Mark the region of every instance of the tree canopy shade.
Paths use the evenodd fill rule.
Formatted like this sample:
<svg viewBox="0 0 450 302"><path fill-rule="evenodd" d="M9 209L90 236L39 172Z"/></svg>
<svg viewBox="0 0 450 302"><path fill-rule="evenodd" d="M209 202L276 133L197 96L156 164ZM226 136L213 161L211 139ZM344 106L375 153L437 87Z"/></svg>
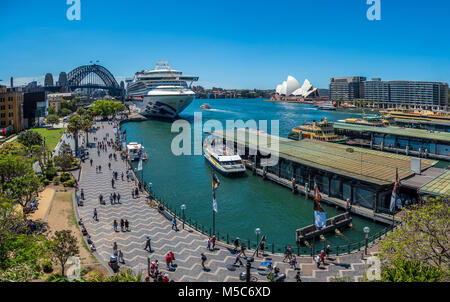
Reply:
<svg viewBox="0 0 450 302"><path fill-rule="evenodd" d="M390 268L404 270L407 268L409 270L422 271L423 267L417 267L416 261L432 266L443 273L448 280L450 272L450 242L449 238L450 230L450 216L449 197L447 196L428 200L419 205L415 205L405 211L401 225L397 228L383 240L380 250L380 258L387 261L386 269ZM412 261L410 264L403 261Z"/></svg>
<svg viewBox="0 0 450 302"><path fill-rule="evenodd" d="M110 100L97 100L92 106L93 112L94 112L96 116L102 116L103 118L107 118L107 117L125 109L124 105L122 103Z"/></svg>
<svg viewBox="0 0 450 302"><path fill-rule="evenodd" d="M46 119L46 123L52 125L52 127L59 122L59 120L58 116L53 114L49 114Z"/></svg>
<svg viewBox="0 0 450 302"><path fill-rule="evenodd" d="M37 145L41 146L43 142L43 138L42 137L39 133L32 131L28 130L23 132L19 134L18 139L17 137L18 142L25 146L26 148L31 149L32 146Z"/></svg>
<svg viewBox="0 0 450 302"><path fill-rule="evenodd" d="M79 250L76 238L72 234L71 230L64 230L60 231L56 231L54 236L52 237L51 248L51 252L52 256L61 266L61 273L64 277L65 265L67 261L71 256L75 256L79 254Z"/></svg>

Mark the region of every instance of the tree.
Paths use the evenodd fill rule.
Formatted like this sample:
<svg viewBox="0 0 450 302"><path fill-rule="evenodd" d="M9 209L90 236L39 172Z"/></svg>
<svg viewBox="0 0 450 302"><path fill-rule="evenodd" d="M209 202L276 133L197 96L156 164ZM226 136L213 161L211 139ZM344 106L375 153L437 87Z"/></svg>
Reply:
<svg viewBox="0 0 450 302"><path fill-rule="evenodd" d="M35 196L38 192L40 188L41 184L40 179L33 173L35 172L31 172L21 177L16 177L7 183L5 187L5 191L6 195L10 197L13 202L17 203L21 206L23 210L26 206Z"/></svg>
<svg viewBox="0 0 450 302"><path fill-rule="evenodd" d="M388 266L395 264L398 259L400 261L405 260L418 261L435 267L442 270L448 276L450 272L450 243L449 236L450 232L449 201L449 196L422 201L420 205L414 205L409 209L405 210L401 225L397 228L383 240L380 252L380 258L386 261Z"/></svg>
<svg viewBox="0 0 450 302"><path fill-rule="evenodd" d="M0 156L5 156L9 154L13 155L24 156L25 156L27 151L23 145L15 141L11 141L13 142L8 142L4 143L0 149Z"/></svg>
<svg viewBox="0 0 450 302"><path fill-rule="evenodd" d="M85 114L86 110L84 108L80 107L76 110L76 113L81 116Z"/></svg>
<svg viewBox="0 0 450 302"><path fill-rule="evenodd" d="M78 152L78 137L79 131L83 130L83 122L80 116L75 114L70 118L68 123L67 130L74 136L75 146L75 154L79 153Z"/></svg>
<svg viewBox="0 0 450 302"><path fill-rule="evenodd" d="M91 129L93 125L93 121L90 116L85 114L85 115L82 116L82 129L85 133L86 137L86 146L88 143L88 134Z"/></svg>
<svg viewBox="0 0 450 302"><path fill-rule="evenodd" d="M50 115L54 115L55 113L55 107L53 106L49 106L48 109L48 114Z"/></svg>
<svg viewBox="0 0 450 302"><path fill-rule="evenodd" d="M59 150L59 154L62 155L68 155L72 156L72 150L70 145L66 143L62 143Z"/></svg>
<svg viewBox="0 0 450 302"><path fill-rule="evenodd" d="M55 165L63 170L67 170L71 168L72 166L72 156L68 155L62 155L58 156L55 156L54 159Z"/></svg>
<svg viewBox="0 0 450 302"><path fill-rule="evenodd" d="M19 135L17 139L19 143L20 143L30 150L32 145L37 145L41 146L43 142L43 138L42 137L39 133L34 131L29 130L21 133Z"/></svg>
<svg viewBox="0 0 450 302"><path fill-rule="evenodd" d="M0 156L0 181L2 189L4 189L5 185L12 181L15 177L22 177L30 173L33 173L32 167L30 161L23 157L9 154L5 156Z"/></svg>
<svg viewBox="0 0 450 302"><path fill-rule="evenodd" d="M92 106L92 108L96 116L101 116L105 119L109 116L114 114L119 111L123 111L125 108L123 104L122 103L110 100L97 100Z"/></svg>
<svg viewBox="0 0 450 302"><path fill-rule="evenodd" d="M391 265L384 268L382 272L381 281L390 282L438 282L444 280L445 276L442 270L440 269L422 262L420 260L416 260L396 259Z"/></svg>
<svg viewBox="0 0 450 302"><path fill-rule="evenodd" d="M66 108L62 108L60 111L59 115L64 117L69 115L74 111L69 110L71 109Z"/></svg>
<svg viewBox="0 0 450 302"><path fill-rule="evenodd" d="M52 126L53 129L55 123L56 125L59 121L59 119L57 115L51 114L47 116L46 121L47 124L51 124Z"/></svg>
<svg viewBox="0 0 450 302"><path fill-rule="evenodd" d="M65 265L67 261L70 257L75 256L79 254L79 249L77 243L77 239L72 235L72 231L68 230L63 230L61 231L56 231L54 236L52 238L50 251L52 256L54 260L60 264L61 268L61 273L64 277L65 271Z"/></svg>

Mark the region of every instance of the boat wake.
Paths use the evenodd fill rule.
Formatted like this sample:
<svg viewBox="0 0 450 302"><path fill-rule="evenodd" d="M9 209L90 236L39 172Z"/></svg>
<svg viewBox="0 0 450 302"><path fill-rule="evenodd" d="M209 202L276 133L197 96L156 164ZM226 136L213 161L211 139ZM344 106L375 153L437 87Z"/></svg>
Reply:
<svg viewBox="0 0 450 302"><path fill-rule="evenodd" d="M230 113L238 113L236 112L227 110L217 109L202 109L205 111L221 112Z"/></svg>

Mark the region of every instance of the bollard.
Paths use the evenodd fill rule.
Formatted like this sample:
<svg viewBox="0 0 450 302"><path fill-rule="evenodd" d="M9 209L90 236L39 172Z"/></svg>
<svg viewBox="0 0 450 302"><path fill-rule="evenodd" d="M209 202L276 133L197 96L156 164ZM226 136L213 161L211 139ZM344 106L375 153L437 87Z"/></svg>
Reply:
<svg viewBox="0 0 450 302"><path fill-rule="evenodd" d="M272 254L274 254L274 248L275 250L274 246L274 243L272 243Z"/></svg>
<svg viewBox="0 0 450 302"><path fill-rule="evenodd" d="M228 245L229 243L229 234L226 235L226 241Z"/></svg>
<svg viewBox="0 0 450 302"><path fill-rule="evenodd" d="M350 248L350 244L348 244L348 253L349 255L351 251Z"/></svg>
<svg viewBox="0 0 450 302"><path fill-rule="evenodd" d="M339 256L339 246L337 246L336 249L336 256Z"/></svg>

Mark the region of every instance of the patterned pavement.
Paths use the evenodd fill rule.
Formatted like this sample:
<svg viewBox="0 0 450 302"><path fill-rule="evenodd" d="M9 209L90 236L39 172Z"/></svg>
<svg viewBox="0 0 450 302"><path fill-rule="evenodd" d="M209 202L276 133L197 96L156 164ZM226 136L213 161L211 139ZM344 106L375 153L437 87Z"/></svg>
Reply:
<svg viewBox="0 0 450 302"><path fill-rule="evenodd" d="M245 270L245 266L235 267L233 271L228 268L234 263L235 257L231 246L221 242L216 243L216 251L208 251L206 247L207 237L188 227L183 230L175 231L171 229L171 221L147 204L146 197L140 194L139 198L133 198L131 192L135 185L134 181L121 180L121 172L126 172L126 162L122 161L118 152L117 161L113 160L109 161L109 155L112 151L108 147L108 153L102 152L98 157L96 147L89 151L94 163L91 167L88 159L82 165L79 187L83 189L85 195L84 206L78 207L78 216L83 218L85 226L97 249L96 255L105 266L113 253L112 242L117 242L119 250L123 252L125 263L121 265L121 269L130 268L135 272L142 271L146 272L147 264L147 257L158 260L160 271L168 273L171 280L178 281L239 281L239 274ZM297 257L298 267L300 267L302 281L329 281L330 277L350 275L353 281L358 281L362 276L366 268L365 262L361 260L361 252L333 258L318 270L312 257ZM296 270L290 268L289 263L282 263L283 255L267 253L264 257L255 258L252 268L252 275L257 277L259 281L267 281L266 277L259 274L258 268L263 261L271 261L287 276L286 281L295 281ZM109 132L109 138L113 138L112 126L104 122L97 122L96 126L103 125L105 129L100 128L96 133L91 133L89 139L91 143L96 136L100 141ZM121 232L119 227L116 233L113 228L113 219L128 219L130 223L130 232ZM175 268L168 270L165 263L165 256L170 250L175 254ZM109 197L112 192L121 193L120 204L110 205ZM150 236L152 252L144 250L146 236ZM206 270L201 267L200 253L207 255ZM119 175L113 190L111 183L113 171L117 171ZM100 192L104 197L106 204L101 206L98 199ZM98 222L93 219L94 207L98 213ZM102 165L102 173L96 173L96 165ZM111 162L111 170L108 169L108 161Z"/></svg>

